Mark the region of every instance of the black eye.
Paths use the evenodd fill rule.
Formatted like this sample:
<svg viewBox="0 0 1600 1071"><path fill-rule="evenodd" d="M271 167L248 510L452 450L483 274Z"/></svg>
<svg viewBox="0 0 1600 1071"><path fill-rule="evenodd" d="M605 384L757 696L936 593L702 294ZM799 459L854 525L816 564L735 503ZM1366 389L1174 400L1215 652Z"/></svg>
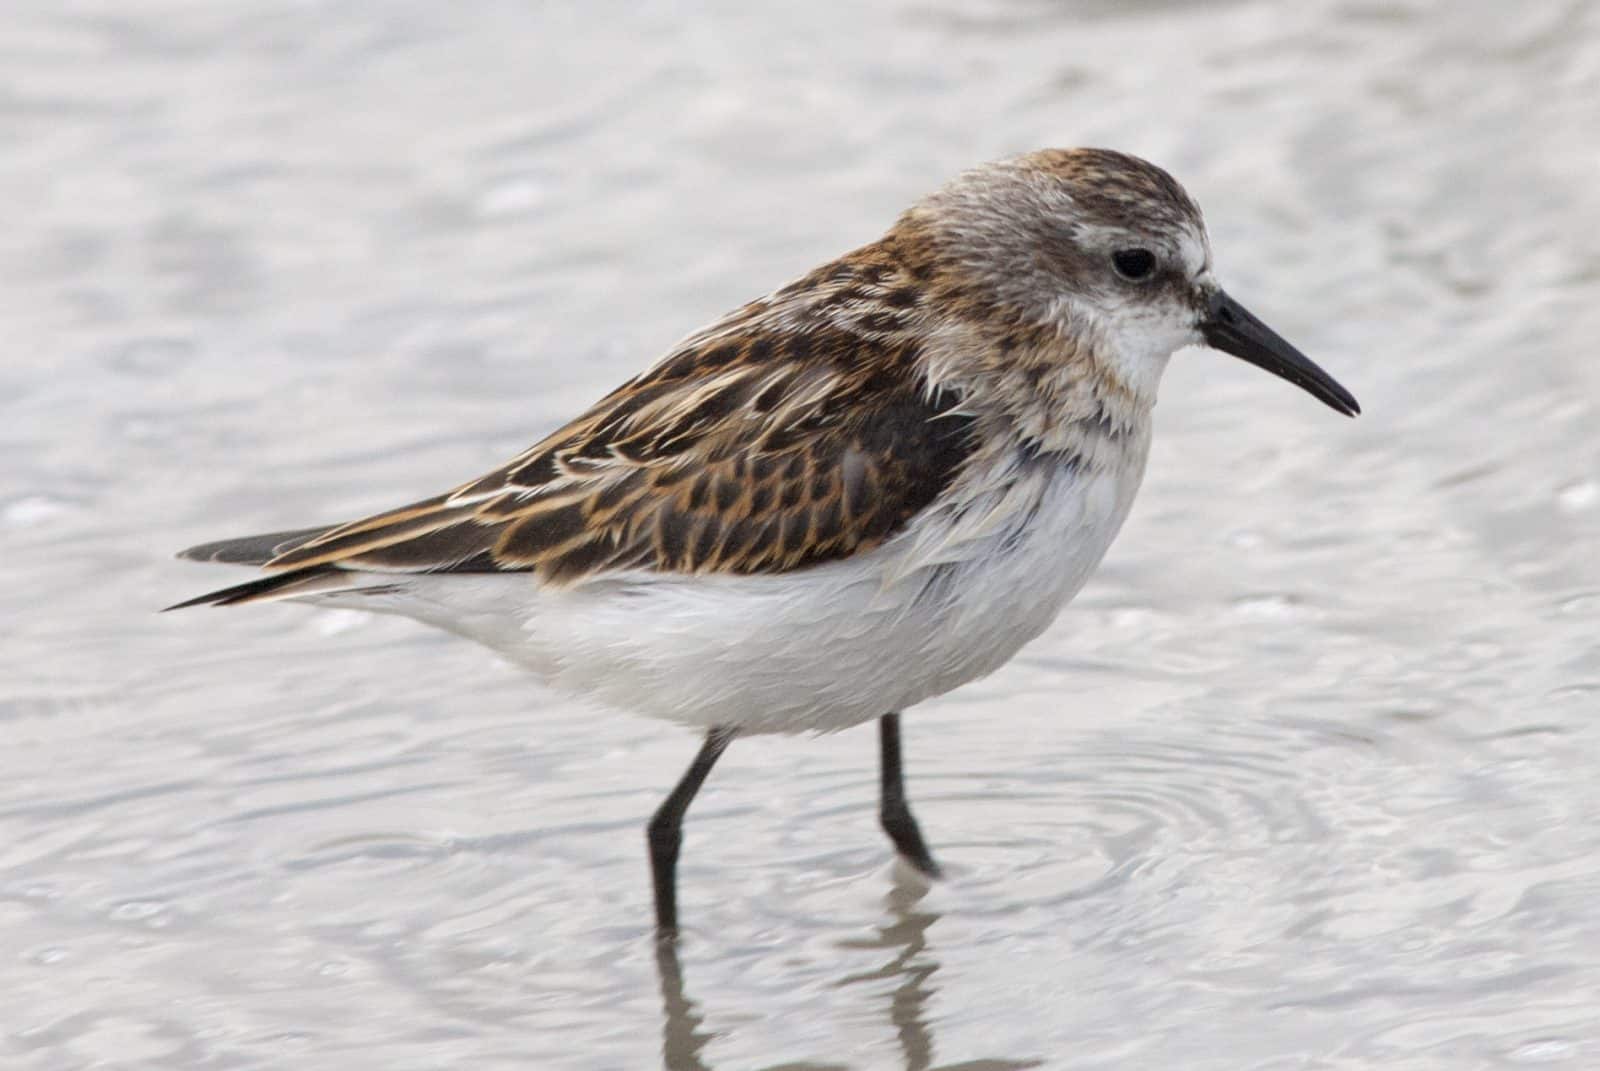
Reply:
<svg viewBox="0 0 1600 1071"><path fill-rule="evenodd" d="M1132 281L1139 281L1148 278L1154 270L1156 263L1156 257L1150 250L1142 248L1115 250L1112 255L1113 265L1120 276Z"/></svg>

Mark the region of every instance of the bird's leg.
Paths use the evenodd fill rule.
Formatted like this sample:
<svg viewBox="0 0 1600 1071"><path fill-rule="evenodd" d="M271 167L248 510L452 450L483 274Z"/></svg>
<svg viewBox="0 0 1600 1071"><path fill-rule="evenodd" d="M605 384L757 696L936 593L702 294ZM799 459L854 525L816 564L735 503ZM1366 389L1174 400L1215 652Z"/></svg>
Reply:
<svg viewBox="0 0 1600 1071"><path fill-rule="evenodd" d="M899 722L900 714L892 713L880 717L881 766L879 815L882 826L901 856L923 874L934 878L941 877L941 871L928 849L906 799L903 779Z"/></svg>
<svg viewBox="0 0 1600 1071"><path fill-rule="evenodd" d="M681 779L653 815L647 827L654 891L658 936L675 937L677 927L675 872L681 841L681 828L683 816L715 763L737 733L732 728L714 728L709 731L699 752Z"/></svg>

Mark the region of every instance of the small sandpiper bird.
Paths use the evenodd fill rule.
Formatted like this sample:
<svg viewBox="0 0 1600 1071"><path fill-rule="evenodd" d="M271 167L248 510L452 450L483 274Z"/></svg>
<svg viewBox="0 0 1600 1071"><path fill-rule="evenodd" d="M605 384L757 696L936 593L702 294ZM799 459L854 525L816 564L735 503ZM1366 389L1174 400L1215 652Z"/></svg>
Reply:
<svg viewBox="0 0 1600 1071"><path fill-rule="evenodd" d="M1050 624L1099 562L1125 519L1145 468L1158 381L1174 350L1203 342L1280 375L1347 416L1360 411L1350 392L1223 292L1213 277L1210 246L1197 205L1166 171L1118 151L1044 150L974 168L912 206L886 234L690 335L659 362L496 471L435 497L356 522L209 543L183 552L190 559L262 566L269 575L179 604L231 605L277 598L401 614L482 642L559 689L615 707L702 728L701 751L647 825L659 933L677 932L675 872L685 811L721 753L738 734L838 730L876 719L881 733L880 821L902 858L930 877L940 873L907 803L901 768L900 711L995 671Z"/></svg>

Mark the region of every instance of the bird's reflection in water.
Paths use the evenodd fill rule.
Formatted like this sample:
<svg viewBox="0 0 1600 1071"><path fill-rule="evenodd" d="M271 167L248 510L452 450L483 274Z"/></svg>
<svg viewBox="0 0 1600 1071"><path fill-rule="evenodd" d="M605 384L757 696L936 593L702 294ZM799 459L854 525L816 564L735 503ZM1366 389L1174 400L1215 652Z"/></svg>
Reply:
<svg viewBox="0 0 1600 1071"><path fill-rule="evenodd" d="M656 942L656 956L663 1007L663 1062L668 1071L710 1071L699 1055L714 1034L699 1030L704 1016L697 1012L694 1003L685 995L682 973L677 951L677 940L659 937Z"/></svg>
<svg viewBox="0 0 1600 1071"><path fill-rule="evenodd" d="M895 884L885 901L890 917L873 939L845 942L845 947L857 950L881 949L891 954L889 960L879 969L844 976L837 984L841 987L892 981L895 985L888 998L888 1015L900 1047L905 1071L934 1071L934 1037L925 1016L925 1005L937 990L928 984L941 965L927 954L927 931L940 915L915 908L929 890L924 879L896 866ZM663 1004L663 1059L667 1071L713 1071L700 1055L715 1033L701 1029L704 1017L686 995L676 944L671 940L657 944L657 961ZM1041 1066L1043 1061L993 1058L968 1061L945 1067L943 1071L1018 1071ZM786 1071L845 1071L849 1064L782 1064Z"/></svg>

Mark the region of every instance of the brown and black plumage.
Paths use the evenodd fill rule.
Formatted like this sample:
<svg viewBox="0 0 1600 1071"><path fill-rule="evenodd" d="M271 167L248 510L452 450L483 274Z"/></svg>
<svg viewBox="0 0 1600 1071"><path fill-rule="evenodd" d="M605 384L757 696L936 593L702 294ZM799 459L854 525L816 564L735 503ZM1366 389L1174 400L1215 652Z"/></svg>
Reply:
<svg viewBox="0 0 1600 1071"><path fill-rule="evenodd" d="M928 875L938 872L906 803L900 770L899 711L996 670L1042 632L1085 582L1125 520L1145 469L1157 386L1174 350L1208 343L1287 378L1344 414L1358 411L1349 392L1220 290L1199 208L1169 174L1139 159L1102 149L1047 150L977 167L915 203L885 235L693 334L658 363L498 470L436 497L355 522L205 544L186 557L263 566L267 575L180 605L288 598L404 614L479 640L572 694L706 729L705 747L649 826L658 926L669 933L677 923L674 874L682 812L722 751L738 733L822 731L881 721L881 819L901 856Z"/></svg>
<svg viewBox="0 0 1600 1071"><path fill-rule="evenodd" d="M840 259L766 298L751 303L683 342L654 368L619 387L583 414L499 469L440 496L346 524L202 545L185 552L192 559L263 565L279 575L202 597L198 602L231 603L282 592L297 583L323 580L335 570L386 572L531 572L553 585L624 569L745 574L783 572L849 556L879 546L944 491L973 451L972 414L963 411L960 391L935 387L922 370L917 332L922 320L918 262L898 234Z"/></svg>

